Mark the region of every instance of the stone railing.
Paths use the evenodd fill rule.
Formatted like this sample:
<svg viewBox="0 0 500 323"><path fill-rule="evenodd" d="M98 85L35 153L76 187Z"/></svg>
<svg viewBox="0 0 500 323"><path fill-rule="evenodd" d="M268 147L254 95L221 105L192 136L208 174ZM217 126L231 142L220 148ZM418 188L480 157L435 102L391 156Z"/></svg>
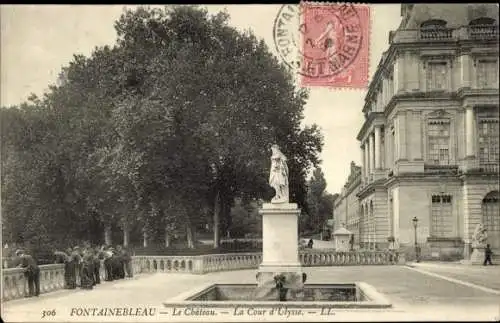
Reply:
<svg viewBox="0 0 500 323"><path fill-rule="evenodd" d="M262 253L236 253L234 254L220 254L196 256L138 256L134 257L134 272L149 273L157 272L170 273L182 273L201 274L213 272L244 269L252 269L257 268L262 261ZM301 250L299 253L299 259L303 266L329 266L352 265L389 265L401 263L404 258L395 252L391 253L384 251L368 251L336 252L333 250Z"/></svg>
<svg viewBox="0 0 500 323"><path fill-rule="evenodd" d="M404 258L399 253L395 252L392 253L384 251L363 251L341 252L329 251L331 252L319 251L320 252L312 251L304 252L299 254L300 261L302 265L307 267L324 266L360 265L394 265L404 262Z"/></svg>
<svg viewBox="0 0 500 323"><path fill-rule="evenodd" d="M29 294L29 288L24 273L24 269L20 268L9 268L2 270L3 299L6 300L21 298ZM51 264L49 265L43 265L39 266L40 270L40 294L41 294L65 288L65 283L64 276L65 268L64 264ZM100 277L101 281L104 281L105 275L105 269L103 263L101 263L100 270ZM77 274L77 282L79 278Z"/></svg>
<svg viewBox="0 0 500 323"><path fill-rule="evenodd" d="M455 29L445 28L436 28L432 29L428 28L420 29L403 29L390 32L389 37L389 43L411 43L423 41L451 41L474 40L498 40L499 34L499 25L477 25L475 26L463 26Z"/></svg>
<svg viewBox="0 0 500 323"><path fill-rule="evenodd" d="M447 28L435 28L431 29L420 29L419 32L419 38L423 40L438 40L451 39L453 35L453 29Z"/></svg>
<svg viewBox="0 0 500 323"><path fill-rule="evenodd" d="M202 274L214 272L247 269L256 269L262 261L262 253L237 253L233 254L222 254L191 256L134 256L132 262L134 274L163 273L175 273ZM404 257L395 252L391 253L383 251L369 251L337 252L333 250L302 250L298 253L301 264L306 267L321 266L364 265L389 265L400 264L404 262ZM5 301L24 297L28 294L28 288L23 269L19 268L2 269L3 297ZM46 293L64 288L64 265L60 264L40 265L40 293ZM105 268L101 263L100 272L101 282L105 277Z"/></svg>
<svg viewBox="0 0 500 323"><path fill-rule="evenodd" d="M9 300L23 297L29 294L28 285L24 273L24 269L19 268L2 269L3 300ZM64 264L53 264L51 265L44 265L40 266L40 293L45 293L64 288Z"/></svg>

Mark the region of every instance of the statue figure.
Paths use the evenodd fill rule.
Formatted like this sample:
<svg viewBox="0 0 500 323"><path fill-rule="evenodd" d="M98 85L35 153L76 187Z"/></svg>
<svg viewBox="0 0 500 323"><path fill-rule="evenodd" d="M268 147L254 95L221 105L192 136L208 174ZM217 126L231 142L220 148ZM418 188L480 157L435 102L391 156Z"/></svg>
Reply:
<svg viewBox="0 0 500 323"><path fill-rule="evenodd" d="M269 182L270 186L274 188L276 193L270 203L288 203L289 199L289 191L288 174L287 159L275 143L271 148L272 152L271 161L271 168Z"/></svg>
<svg viewBox="0 0 500 323"><path fill-rule="evenodd" d="M487 238L487 234L486 230L480 222L476 227L472 236L472 246L473 248L482 247L484 248L486 244Z"/></svg>

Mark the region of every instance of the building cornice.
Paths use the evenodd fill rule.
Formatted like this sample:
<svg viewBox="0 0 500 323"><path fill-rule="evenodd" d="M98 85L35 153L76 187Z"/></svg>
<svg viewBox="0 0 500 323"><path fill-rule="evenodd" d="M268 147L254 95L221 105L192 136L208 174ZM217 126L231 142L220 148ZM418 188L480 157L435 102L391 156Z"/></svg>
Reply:
<svg viewBox="0 0 500 323"><path fill-rule="evenodd" d="M386 106L384 110L384 117L387 118L393 111L395 107L398 103L401 103L417 101L422 102L429 101L433 102L440 101L447 101L445 102L454 101L459 101L460 99L455 92L444 91L428 92L415 91L413 92L405 92L393 95L389 102Z"/></svg>
<svg viewBox="0 0 500 323"><path fill-rule="evenodd" d="M395 184L406 184L410 182L412 183L421 183L436 182L436 174L420 173L405 173L390 177L385 181L384 185L387 189ZM462 183L461 182L460 176L451 174L450 175L444 174L439 174L439 180L443 180L454 181L458 184Z"/></svg>
<svg viewBox="0 0 500 323"><path fill-rule="evenodd" d="M387 178L383 178L377 180L370 183L365 186L361 187L359 191L356 196L359 198L357 199L362 199L368 196L373 193L378 189L385 189L385 183L387 180Z"/></svg>
<svg viewBox="0 0 500 323"><path fill-rule="evenodd" d="M364 136L365 136L366 132L375 121L384 117L384 113L382 112L373 112L369 114L367 119L366 119L357 135L356 139L361 142Z"/></svg>

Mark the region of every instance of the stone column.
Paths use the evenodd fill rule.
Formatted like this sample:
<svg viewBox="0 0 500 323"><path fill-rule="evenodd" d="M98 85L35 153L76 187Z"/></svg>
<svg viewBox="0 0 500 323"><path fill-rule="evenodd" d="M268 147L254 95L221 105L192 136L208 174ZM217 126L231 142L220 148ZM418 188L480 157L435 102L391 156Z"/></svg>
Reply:
<svg viewBox="0 0 500 323"><path fill-rule="evenodd" d="M374 137L373 133L370 133L369 138L369 144L370 152L369 161L370 173L372 173L374 169L375 153Z"/></svg>
<svg viewBox="0 0 500 323"><path fill-rule="evenodd" d="M375 165L375 169L380 169L381 167L381 130L379 126L374 127L374 151Z"/></svg>
<svg viewBox="0 0 500 323"><path fill-rule="evenodd" d="M474 115L473 106L466 106L465 109L465 124L466 146L466 158L475 156L474 145Z"/></svg>
<svg viewBox="0 0 500 323"><path fill-rule="evenodd" d="M363 145L360 146L361 150L361 161L362 165L361 168L362 174L362 178L363 180L366 176L366 172L365 155L365 146Z"/></svg>
<svg viewBox="0 0 500 323"><path fill-rule="evenodd" d="M365 160L364 165L365 163L365 178L368 178L371 170L370 169L370 161L369 163L370 157L370 150L369 141L370 140L366 139L364 144L364 148L365 154L364 153Z"/></svg>

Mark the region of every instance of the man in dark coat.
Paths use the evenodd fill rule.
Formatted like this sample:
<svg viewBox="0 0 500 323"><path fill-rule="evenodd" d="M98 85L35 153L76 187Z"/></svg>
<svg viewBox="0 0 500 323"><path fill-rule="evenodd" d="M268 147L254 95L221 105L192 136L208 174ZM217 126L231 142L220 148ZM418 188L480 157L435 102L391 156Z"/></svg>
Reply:
<svg viewBox="0 0 500 323"><path fill-rule="evenodd" d="M490 249L490 244L487 244L485 250L485 257L483 265L486 266L487 264L492 265L493 265L491 260L492 252L491 247Z"/></svg>
<svg viewBox="0 0 500 323"><path fill-rule="evenodd" d="M94 283L95 285L94 279L93 262L94 260L92 252L90 249L85 249L84 254L82 258L81 277L81 283L80 287L83 289L93 289Z"/></svg>
<svg viewBox="0 0 500 323"><path fill-rule="evenodd" d="M113 281L114 277L113 272L113 254L111 248L107 247L106 246L103 250L104 258L104 264L106 273L106 277L105 280L108 281Z"/></svg>
<svg viewBox="0 0 500 323"><path fill-rule="evenodd" d="M32 256L26 253L22 250L17 250L16 254L20 259L20 263L18 267L24 268L25 272L24 273L28 283L29 295L24 296L26 297L39 296L40 292L40 271L36 261Z"/></svg>
<svg viewBox="0 0 500 323"><path fill-rule="evenodd" d="M115 275L114 279L123 279L124 277L124 267L121 246L117 246L117 248L113 253L113 257L114 271Z"/></svg>
<svg viewBox="0 0 500 323"><path fill-rule="evenodd" d="M100 284L100 276L101 260L103 256L101 251L97 248L95 248L94 253L94 278L95 284Z"/></svg>

